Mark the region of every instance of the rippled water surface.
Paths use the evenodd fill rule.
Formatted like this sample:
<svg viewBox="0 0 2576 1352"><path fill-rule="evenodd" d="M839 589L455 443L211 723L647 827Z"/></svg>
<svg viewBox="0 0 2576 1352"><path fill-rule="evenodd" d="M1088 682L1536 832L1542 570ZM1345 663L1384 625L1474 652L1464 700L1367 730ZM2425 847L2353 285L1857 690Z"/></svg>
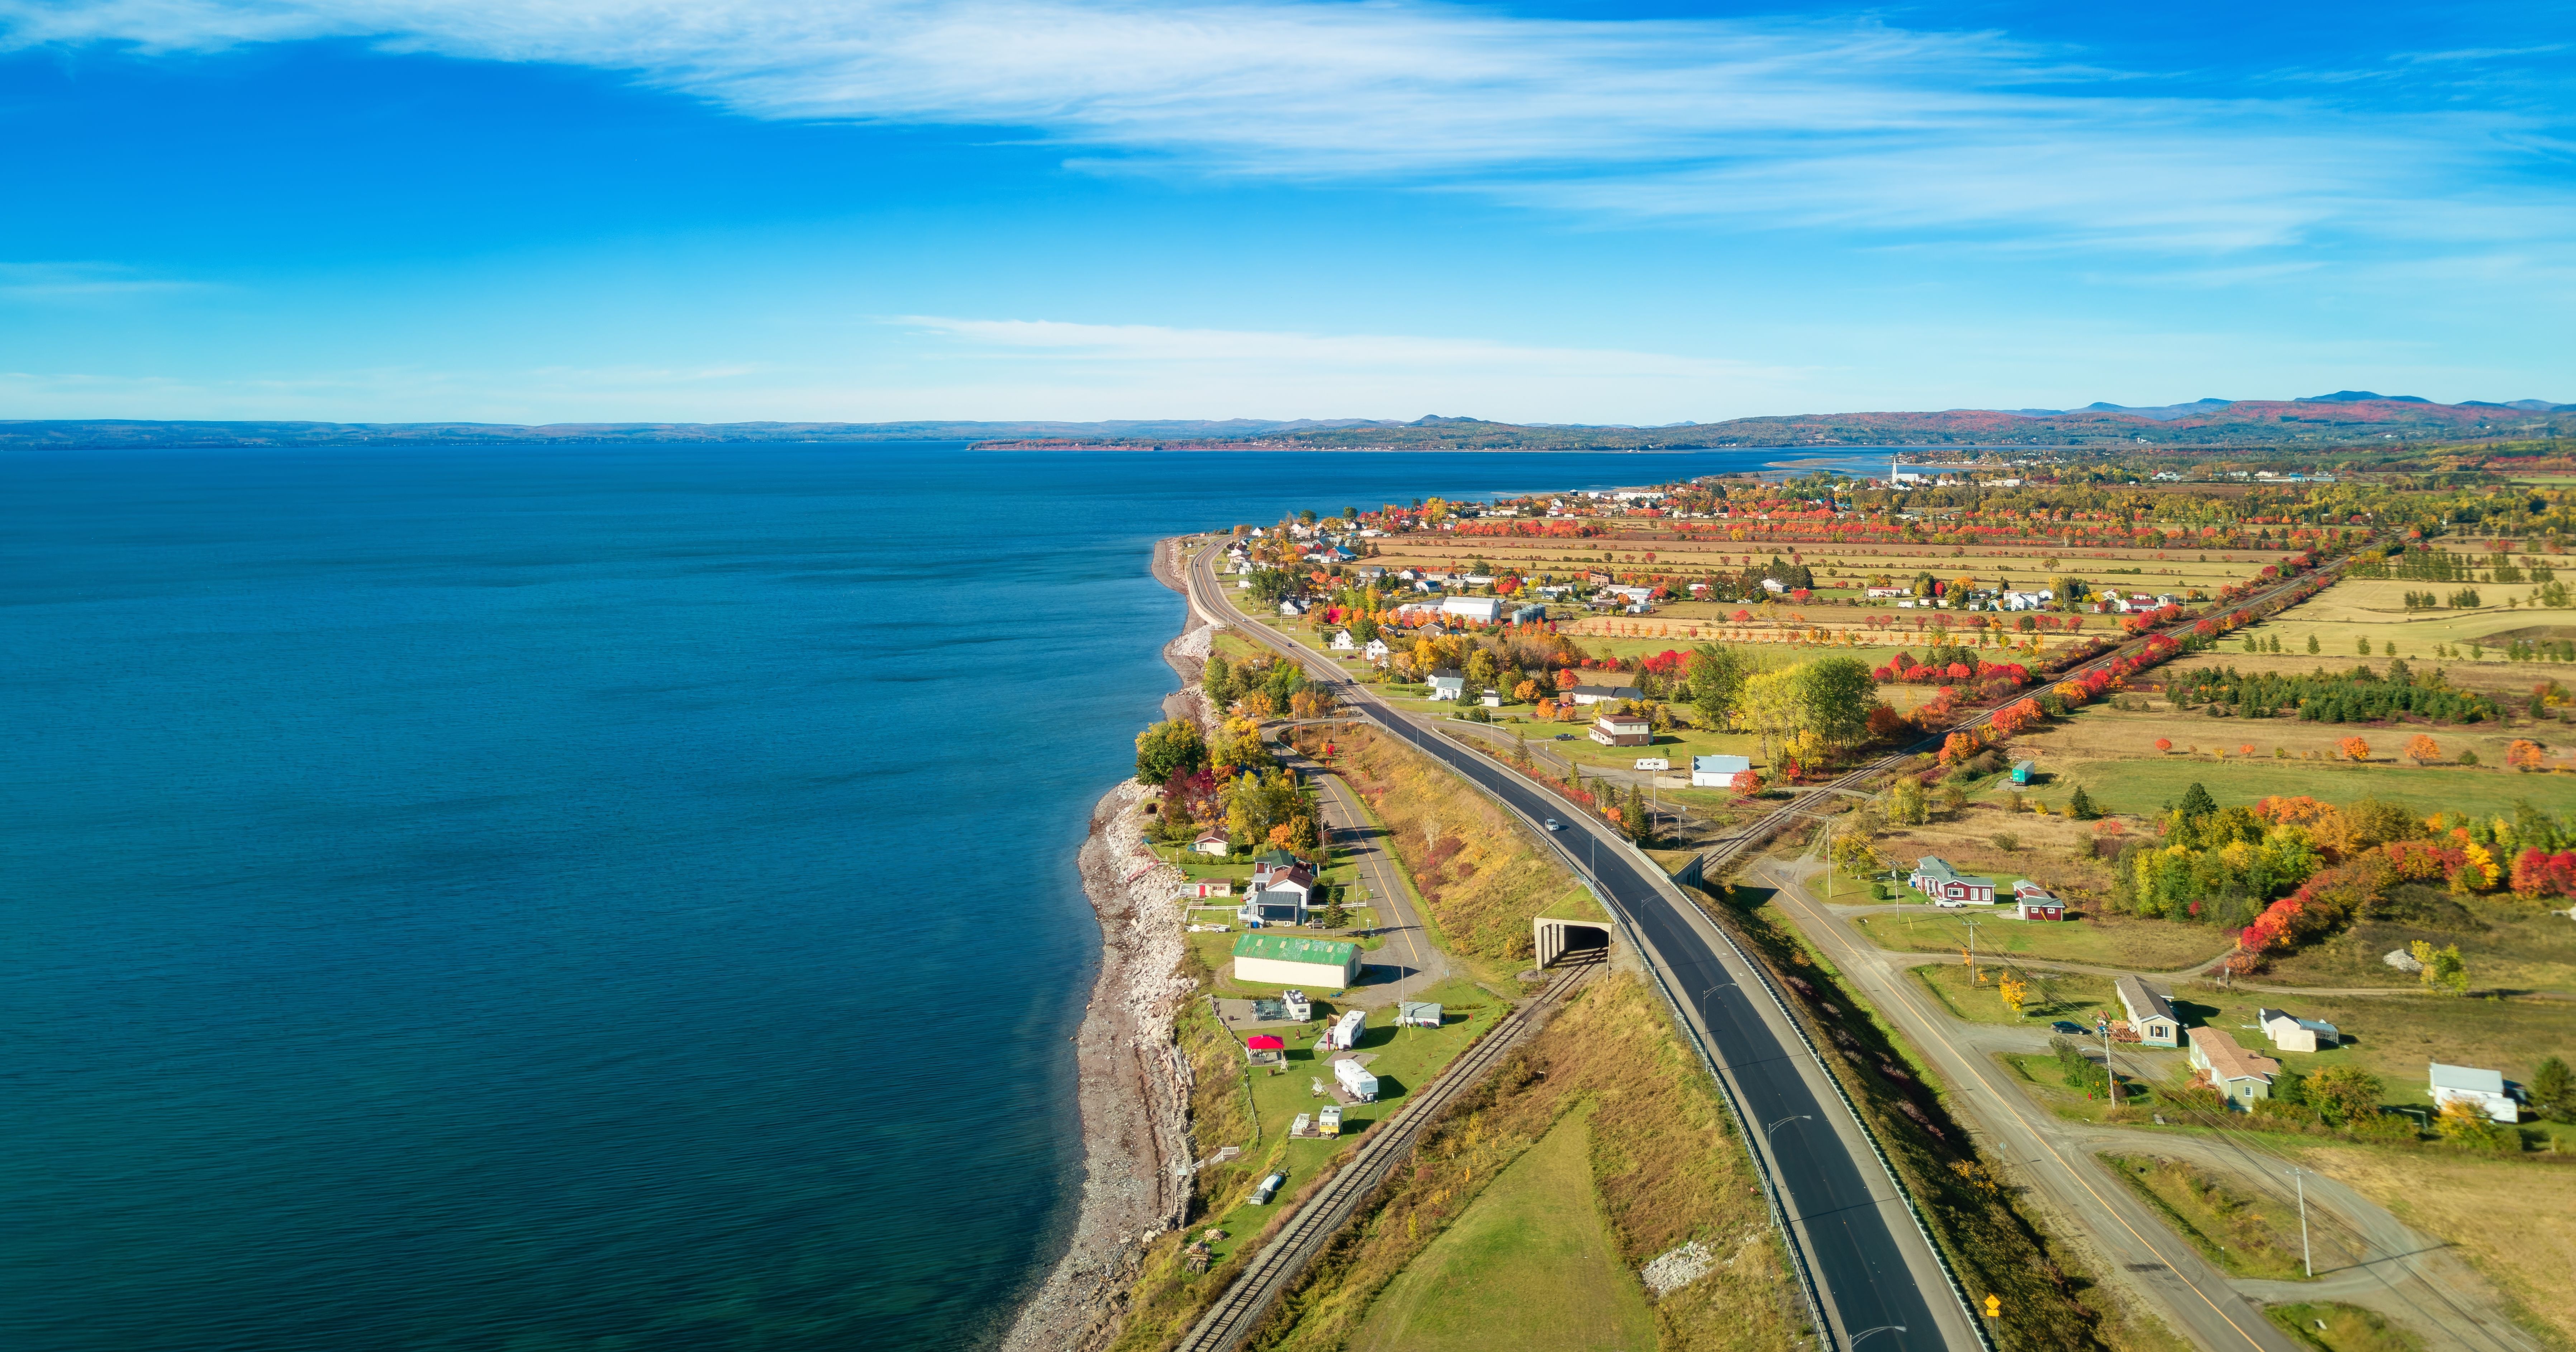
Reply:
<svg viewBox="0 0 2576 1352"><path fill-rule="evenodd" d="M0 457L0 901L7 923L0 1008L0 1345L22 1350L948 1348L982 1340L1061 1240L1080 1168L1068 1050L1098 936L1070 866L1089 804L1132 763L1131 737L1173 682L1157 656L1183 605L1144 574L1148 541L1171 531L1426 495L1633 482L1760 463L1761 455L995 454L920 445L44 453Z"/></svg>

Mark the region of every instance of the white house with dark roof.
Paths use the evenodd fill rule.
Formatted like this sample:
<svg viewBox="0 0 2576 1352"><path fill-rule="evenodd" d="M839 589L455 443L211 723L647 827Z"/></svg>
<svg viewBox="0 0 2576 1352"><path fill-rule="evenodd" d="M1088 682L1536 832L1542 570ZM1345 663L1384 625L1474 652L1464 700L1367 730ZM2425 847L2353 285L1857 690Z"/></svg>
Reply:
<svg viewBox="0 0 2576 1352"><path fill-rule="evenodd" d="M2126 973L2114 980L2115 993L2123 1007L2127 1023L2145 1045L2175 1047L2180 1043L2180 1024L2168 1000L2135 975Z"/></svg>
<svg viewBox="0 0 2576 1352"><path fill-rule="evenodd" d="M1433 672L1428 679L1431 700L1462 700L1465 679L1462 673L1453 669L1440 669Z"/></svg>
<svg viewBox="0 0 2576 1352"><path fill-rule="evenodd" d="M1565 693L1565 698L1578 705L1585 705L1624 700L1635 700L1643 698L1643 692L1638 688L1624 685L1610 686L1579 684Z"/></svg>
<svg viewBox="0 0 2576 1352"><path fill-rule="evenodd" d="M2430 1093L2437 1107L2445 1107L2454 1102L2461 1102L2482 1112L2493 1121L2505 1123L2519 1122L2519 1107L2501 1073L2495 1070L2429 1063Z"/></svg>

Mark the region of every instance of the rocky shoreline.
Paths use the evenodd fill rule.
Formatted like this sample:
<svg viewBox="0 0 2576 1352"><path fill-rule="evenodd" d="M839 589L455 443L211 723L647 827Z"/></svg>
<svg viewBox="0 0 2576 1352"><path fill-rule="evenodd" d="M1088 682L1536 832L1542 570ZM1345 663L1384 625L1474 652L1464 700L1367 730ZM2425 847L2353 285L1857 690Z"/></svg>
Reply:
<svg viewBox="0 0 2576 1352"><path fill-rule="evenodd" d="M1183 953L1182 918L1172 899L1181 874L1156 860L1144 844L1135 811L1146 791L1130 779L1099 799L1076 864L1103 931L1102 964L1075 1040L1086 1177L1068 1250L1019 1312L1002 1342L1004 1352L1095 1352L1116 1339L1147 1243L1185 1221L1190 1192L1191 1154L1185 1132L1192 1076L1174 1040L1174 1018L1191 985L1177 971ZM1213 633L1193 615L1163 653L1186 685L1164 701L1166 716L1208 721L1196 681ZM1156 580L1185 593L1172 541L1160 541L1153 554Z"/></svg>

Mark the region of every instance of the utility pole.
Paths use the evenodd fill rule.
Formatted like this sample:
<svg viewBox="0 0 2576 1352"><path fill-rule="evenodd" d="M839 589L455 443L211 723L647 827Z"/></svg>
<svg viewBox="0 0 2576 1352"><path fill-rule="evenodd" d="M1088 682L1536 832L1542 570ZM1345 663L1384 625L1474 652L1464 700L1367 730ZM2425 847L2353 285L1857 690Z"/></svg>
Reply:
<svg viewBox="0 0 2576 1352"><path fill-rule="evenodd" d="M2313 1280L2314 1274L2309 1239L2309 1232L2304 1206L2304 1184L2303 1177L2305 1170L2294 1167L2288 1171L2293 1177L2297 1187L2302 1239L2303 1267L2308 1278Z"/></svg>
<svg viewBox="0 0 2576 1352"><path fill-rule="evenodd" d="M2117 1108L2117 1073L2112 1061L2112 1044L2107 1019L2099 1024L2105 1055L2104 1067L2106 1072L2106 1082L2109 1089L2110 1103L2113 1108Z"/></svg>
<svg viewBox="0 0 2576 1352"><path fill-rule="evenodd" d="M1972 918L1962 918L1969 934L1968 951L1968 965L1972 978L1972 984L1983 984L1976 970L1974 947L1976 930L1978 922Z"/></svg>

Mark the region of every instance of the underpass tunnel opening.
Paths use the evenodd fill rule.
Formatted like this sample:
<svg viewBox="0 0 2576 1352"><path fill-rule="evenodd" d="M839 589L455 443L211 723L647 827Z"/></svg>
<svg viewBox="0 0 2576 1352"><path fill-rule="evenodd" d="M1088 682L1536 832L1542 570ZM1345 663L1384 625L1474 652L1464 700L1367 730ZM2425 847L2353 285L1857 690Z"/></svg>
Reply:
<svg viewBox="0 0 2576 1352"><path fill-rule="evenodd" d="M1611 926L1601 922L1551 919L1538 919L1533 921L1534 941L1538 967L1544 968L1566 961L1587 961L1607 957L1613 941Z"/></svg>

